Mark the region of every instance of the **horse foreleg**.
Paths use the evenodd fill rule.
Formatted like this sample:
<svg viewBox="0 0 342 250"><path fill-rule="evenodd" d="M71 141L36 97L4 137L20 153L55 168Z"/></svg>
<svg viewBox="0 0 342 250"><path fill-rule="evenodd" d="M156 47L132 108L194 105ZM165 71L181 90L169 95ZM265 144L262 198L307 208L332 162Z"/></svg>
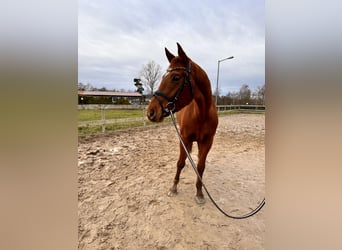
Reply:
<svg viewBox="0 0 342 250"><path fill-rule="evenodd" d="M185 161L187 157L187 156L184 149L180 143L180 153L179 158L177 162L177 169L175 177L173 182L173 186L171 187L169 192L168 194L169 196L173 196L177 194L177 185L178 185L181 172L185 165ZM192 142L187 141L183 141L190 153L192 146Z"/></svg>
<svg viewBox="0 0 342 250"><path fill-rule="evenodd" d="M199 174L202 180L203 173L205 169L205 165L206 159L213 142L213 139L211 139L205 142L198 143L199 152L198 155L198 160L197 169ZM200 179L200 178L197 177L196 186L197 192L195 198L195 199L198 204L202 204L205 203L204 194L203 196L202 187L202 183Z"/></svg>

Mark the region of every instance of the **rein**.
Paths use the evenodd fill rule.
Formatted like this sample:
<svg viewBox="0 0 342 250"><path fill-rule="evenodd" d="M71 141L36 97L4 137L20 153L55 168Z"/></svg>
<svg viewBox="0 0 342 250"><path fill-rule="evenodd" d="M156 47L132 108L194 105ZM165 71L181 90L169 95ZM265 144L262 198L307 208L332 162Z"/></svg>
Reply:
<svg viewBox="0 0 342 250"><path fill-rule="evenodd" d="M155 91L153 95L158 101L162 109L162 113L164 117L168 116L170 112L168 111L175 111L176 107L176 103L179 97L189 82L189 85L193 96L193 90L192 83L190 78L191 68L191 64L189 60L189 63L188 68L182 67L167 68L167 72L171 72L177 70L185 70L186 72L186 76L182 84L178 89L175 94L173 98L160 91ZM164 108L159 97L163 97L164 98L169 102L167 104Z"/></svg>
<svg viewBox="0 0 342 250"><path fill-rule="evenodd" d="M181 135L177 127L173 111L174 111L174 106L173 109L168 109L167 105L164 112L168 112L171 116L173 123L180 141L182 145L191 164L191 165L200 181L201 181L202 185L208 196L217 209L223 214L228 217L234 219L245 219L252 216L261 210L261 209L265 204L265 197L256 208L250 212L246 214L239 216L230 215L220 208L210 194L202 180L202 179L191 156L184 143Z"/></svg>

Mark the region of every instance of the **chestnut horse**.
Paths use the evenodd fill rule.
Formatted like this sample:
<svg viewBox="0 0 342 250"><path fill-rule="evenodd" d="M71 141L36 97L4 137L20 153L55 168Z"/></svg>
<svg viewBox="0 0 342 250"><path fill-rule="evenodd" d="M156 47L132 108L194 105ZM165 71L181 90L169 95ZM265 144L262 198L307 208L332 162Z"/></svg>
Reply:
<svg viewBox="0 0 342 250"><path fill-rule="evenodd" d="M188 151L191 151L193 142L196 141L198 145L198 157L197 170L202 178L207 156L212 145L218 122L218 117L215 105L213 100L210 81L205 71L188 57L183 50L181 46L177 42L178 50L178 57L172 54L165 47L166 56L170 64L166 72L163 76L159 88L155 93L147 109L147 115L149 120L153 122L161 122L163 118L169 115L169 109L177 113L177 121L179 125L181 135ZM181 144L180 147L180 153L177 165L177 169L173 184L169 193L170 196L177 194L177 185L179 181L180 174L185 165L185 161L187 156ZM205 202L202 190L202 183L197 176L196 189L197 187L196 202L200 204Z"/></svg>

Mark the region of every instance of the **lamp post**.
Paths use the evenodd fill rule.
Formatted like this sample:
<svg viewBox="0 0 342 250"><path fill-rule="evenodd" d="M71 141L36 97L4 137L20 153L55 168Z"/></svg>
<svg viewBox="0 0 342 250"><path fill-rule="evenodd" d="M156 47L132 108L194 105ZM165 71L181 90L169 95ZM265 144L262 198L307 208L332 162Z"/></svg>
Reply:
<svg viewBox="0 0 342 250"><path fill-rule="evenodd" d="M217 79L216 92L215 102L217 108L218 100L218 91L219 75L219 70L220 62L230 59L233 59L234 57L235 56L230 56L230 57L219 60L218 61Z"/></svg>

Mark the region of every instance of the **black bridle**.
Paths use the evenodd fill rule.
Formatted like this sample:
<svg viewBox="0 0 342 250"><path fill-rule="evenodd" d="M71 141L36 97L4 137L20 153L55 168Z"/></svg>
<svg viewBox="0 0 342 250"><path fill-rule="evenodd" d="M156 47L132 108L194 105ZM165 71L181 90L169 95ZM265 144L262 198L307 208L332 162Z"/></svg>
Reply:
<svg viewBox="0 0 342 250"><path fill-rule="evenodd" d="M169 115L171 111L175 111L176 107L176 103L179 97L184 90L187 85L189 84L191 91L193 97L193 90L192 83L190 78L191 68L191 64L189 60L188 68L183 67L179 67L169 68L167 70L168 73L173 71L180 70L184 70L186 71L186 75L182 84L178 89L173 97L171 97L164 93L158 90L154 92L153 96L157 99L162 109L162 113L163 117L165 117ZM159 97L163 97L164 98L169 102L167 104L164 108Z"/></svg>

